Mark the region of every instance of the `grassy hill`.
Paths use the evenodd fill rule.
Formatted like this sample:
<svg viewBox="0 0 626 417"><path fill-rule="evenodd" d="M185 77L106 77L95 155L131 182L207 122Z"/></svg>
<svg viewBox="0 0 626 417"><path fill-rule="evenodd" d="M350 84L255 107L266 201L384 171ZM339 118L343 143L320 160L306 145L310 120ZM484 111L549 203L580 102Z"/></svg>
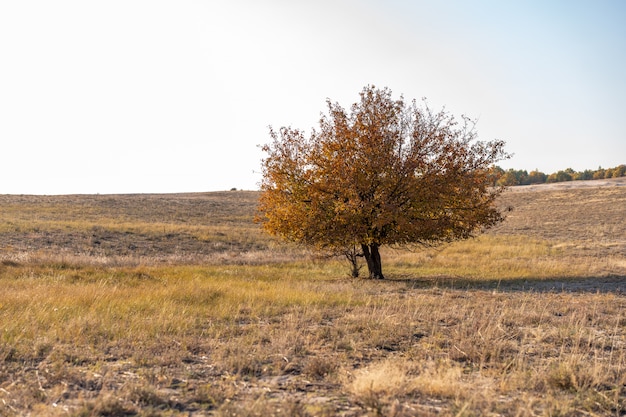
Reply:
<svg viewBox="0 0 626 417"><path fill-rule="evenodd" d="M0 195L0 256L4 259L62 259L74 262L95 262L107 264L144 263L262 263L302 259L302 251L271 239L262 233L253 221L259 193L250 191L183 194L87 195L51 196L16 196ZM510 188L500 199L501 206L512 208L503 224L487 232L488 237L523 236L544 241L578 256L626 255L626 180L619 178L611 180L575 182Z"/></svg>
<svg viewBox="0 0 626 417"><path fill-rule="evenodd" d="M347 266L339 260L329 260L265 237L252 222L258 193L236 192L164 195L0 196L0 416L71 416L340 415L625 415L626 397L626 186L617 180L558 186L515 187L503 194L500 205L512 208L505 223L478 238L444 247L410 252L388 248L382 255L388 281L349 280Z"/></svg>

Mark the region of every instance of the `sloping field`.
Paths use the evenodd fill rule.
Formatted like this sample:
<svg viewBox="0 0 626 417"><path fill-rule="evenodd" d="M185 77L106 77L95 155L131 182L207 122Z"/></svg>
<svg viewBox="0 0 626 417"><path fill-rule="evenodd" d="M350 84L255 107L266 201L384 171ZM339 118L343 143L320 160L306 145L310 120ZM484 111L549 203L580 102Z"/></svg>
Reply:
<svg viewBox="0 0 626 417"><path fill-rule="evenodd" d="M230 192L150 195L146 194L124 195L15 196L0 196L0 208L2 215L0 226L0 256L9 259L13 257L20 259L55 258L76 261L123 264L152 263L197 263L254 262L258 251L266 251L274 244L262 235L253 220L258 194L254 192Z"/></svg>
<svg viewBox="0 0 626 417"><path fill-rule="evenodd" d="M57 257L76 260L82 258L100 262L189 263L261 263L303 258L304 252L275 241L264 235L253 221L258 194L249 190L211 193L173 194L34 196L0 195L0 256L4 259L18 258ZM501 198L500 206L511 209L504 223L486 233L490 236L523 236L547 240L579 256L626 255L626 179L619 178L611 180L581 181L510 188Z"/></svg>
<svg viewBox="0 0 626 417"><path fill-rule="evenodd" d="M0 196L0 416L462 416L485 415L547 416L622 416L626 414L626 258L625 246L626 186L619 180L514 188L502 195L502 207L512 207L506 222L479 238L443 247L402 251L391 248L382 253L388 281L349 279L347 264L269 240L252 222L258 193L241 191L174 195Z"/></svg>
<svg viewBox="0 0 626 417"><path fill-rule="evenodd" d="M542 185L514 187L505 193L501 200L503 206L510 205L514 210L508 214L507 221L494 230L494 234L516 234L571 243L575 247L569 248L583 252L588 251L599 254L608 252L626 255L626 178L592 181L580 181Z"/></svg>

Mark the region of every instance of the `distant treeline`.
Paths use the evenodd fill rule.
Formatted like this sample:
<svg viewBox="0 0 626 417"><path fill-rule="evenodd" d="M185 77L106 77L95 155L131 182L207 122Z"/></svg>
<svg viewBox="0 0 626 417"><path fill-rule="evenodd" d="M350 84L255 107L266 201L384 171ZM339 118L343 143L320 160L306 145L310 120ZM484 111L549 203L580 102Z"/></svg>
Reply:
<svg viewBox="0 0 626 417"><path fill-rule="evenodd" d="M506 186L524 185L584 180L592 180L622 177L626 176L626 165L622 164L614 168L605 169L600 167L596 170L588 170L577 172L570 168L553 173L548 175L538 170L534 170L529 173L525 170L517 170L513 169L505 170L498 166L494 167L494 184Z"/></svg>

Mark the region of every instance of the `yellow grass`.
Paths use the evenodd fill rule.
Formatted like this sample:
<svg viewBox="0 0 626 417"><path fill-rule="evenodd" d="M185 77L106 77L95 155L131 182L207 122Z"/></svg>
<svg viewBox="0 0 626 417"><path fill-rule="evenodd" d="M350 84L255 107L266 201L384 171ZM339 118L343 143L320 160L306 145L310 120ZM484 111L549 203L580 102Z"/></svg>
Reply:
<svg viewBox="0 0 626 417"><path fill-rule="evenodd" d="M258 234L249 234L254 194L203 195L195 196L57 197L1 197L0 205L13 201L0 227L0 416L196 416L417 415L618 416L626 413L626 268L622 246L622 213L602 198L622 198L615 190L587 194L597 209L604 207L602 238L596 241L582 217L572 220L560 235L535 230L541 216L531 209L537 200L549 205L547 194L509 194L503 203L517 206L510 224L474 240L410 252L388 249L382 254L387 281L349 279L347 265L339 260L319 259L296 248L279 245ZM186 257L180 252L212 244L212 230L233 248L221 253L213 248L200 256ZM143 238L146 247L118 256L115 251ZM95 218L112 207L118 215L98 223ZM168 253L151 255L150 241ZM208 242L197 240L198 233L208 232ZM186 211L197 223L184 221ZM21 223L19 232L6 225ZM551 213L562 209L556 205L547 209Z"/></svg>
<svg viewBox="0 0 626 417"><path fill-rule="evenodd" d="M585 412L612 415L613 410L625 410L626 360L626 300L617 293L518 290L500 287L498 291L447 286L422 286L419 280L357 281L335 276L343 265L300 263L270 266L188 266L121 268L30 266L3 266L0 282L6 290L0 298L0 327L2 331L0 398L7 404L3 413L15 416L27 411L33 415L79 415L103 408L94 415L106 415L107 407L119 407L129 413L169 415L176 406L197 415L251 414L252 405L281 416L280 409L312 415L346 409L346 416L362 413L408 415L435 413L443 415L496 413L513 414L525 408L523 415Z"/></svg>

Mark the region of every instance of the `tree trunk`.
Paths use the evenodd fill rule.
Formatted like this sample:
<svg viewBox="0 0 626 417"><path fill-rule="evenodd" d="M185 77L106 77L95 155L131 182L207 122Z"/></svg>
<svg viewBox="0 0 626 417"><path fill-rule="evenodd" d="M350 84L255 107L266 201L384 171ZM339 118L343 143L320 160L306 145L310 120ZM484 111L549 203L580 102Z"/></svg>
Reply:
<svg viewBox="0 0 626 417"><path fill-rule="evenodd" d="M368 268L369 274L369 279L384 279L382 271L382 267L378 244L373 243L369 245L363 244L362 245L363 254L366 260Z"/></svg>

